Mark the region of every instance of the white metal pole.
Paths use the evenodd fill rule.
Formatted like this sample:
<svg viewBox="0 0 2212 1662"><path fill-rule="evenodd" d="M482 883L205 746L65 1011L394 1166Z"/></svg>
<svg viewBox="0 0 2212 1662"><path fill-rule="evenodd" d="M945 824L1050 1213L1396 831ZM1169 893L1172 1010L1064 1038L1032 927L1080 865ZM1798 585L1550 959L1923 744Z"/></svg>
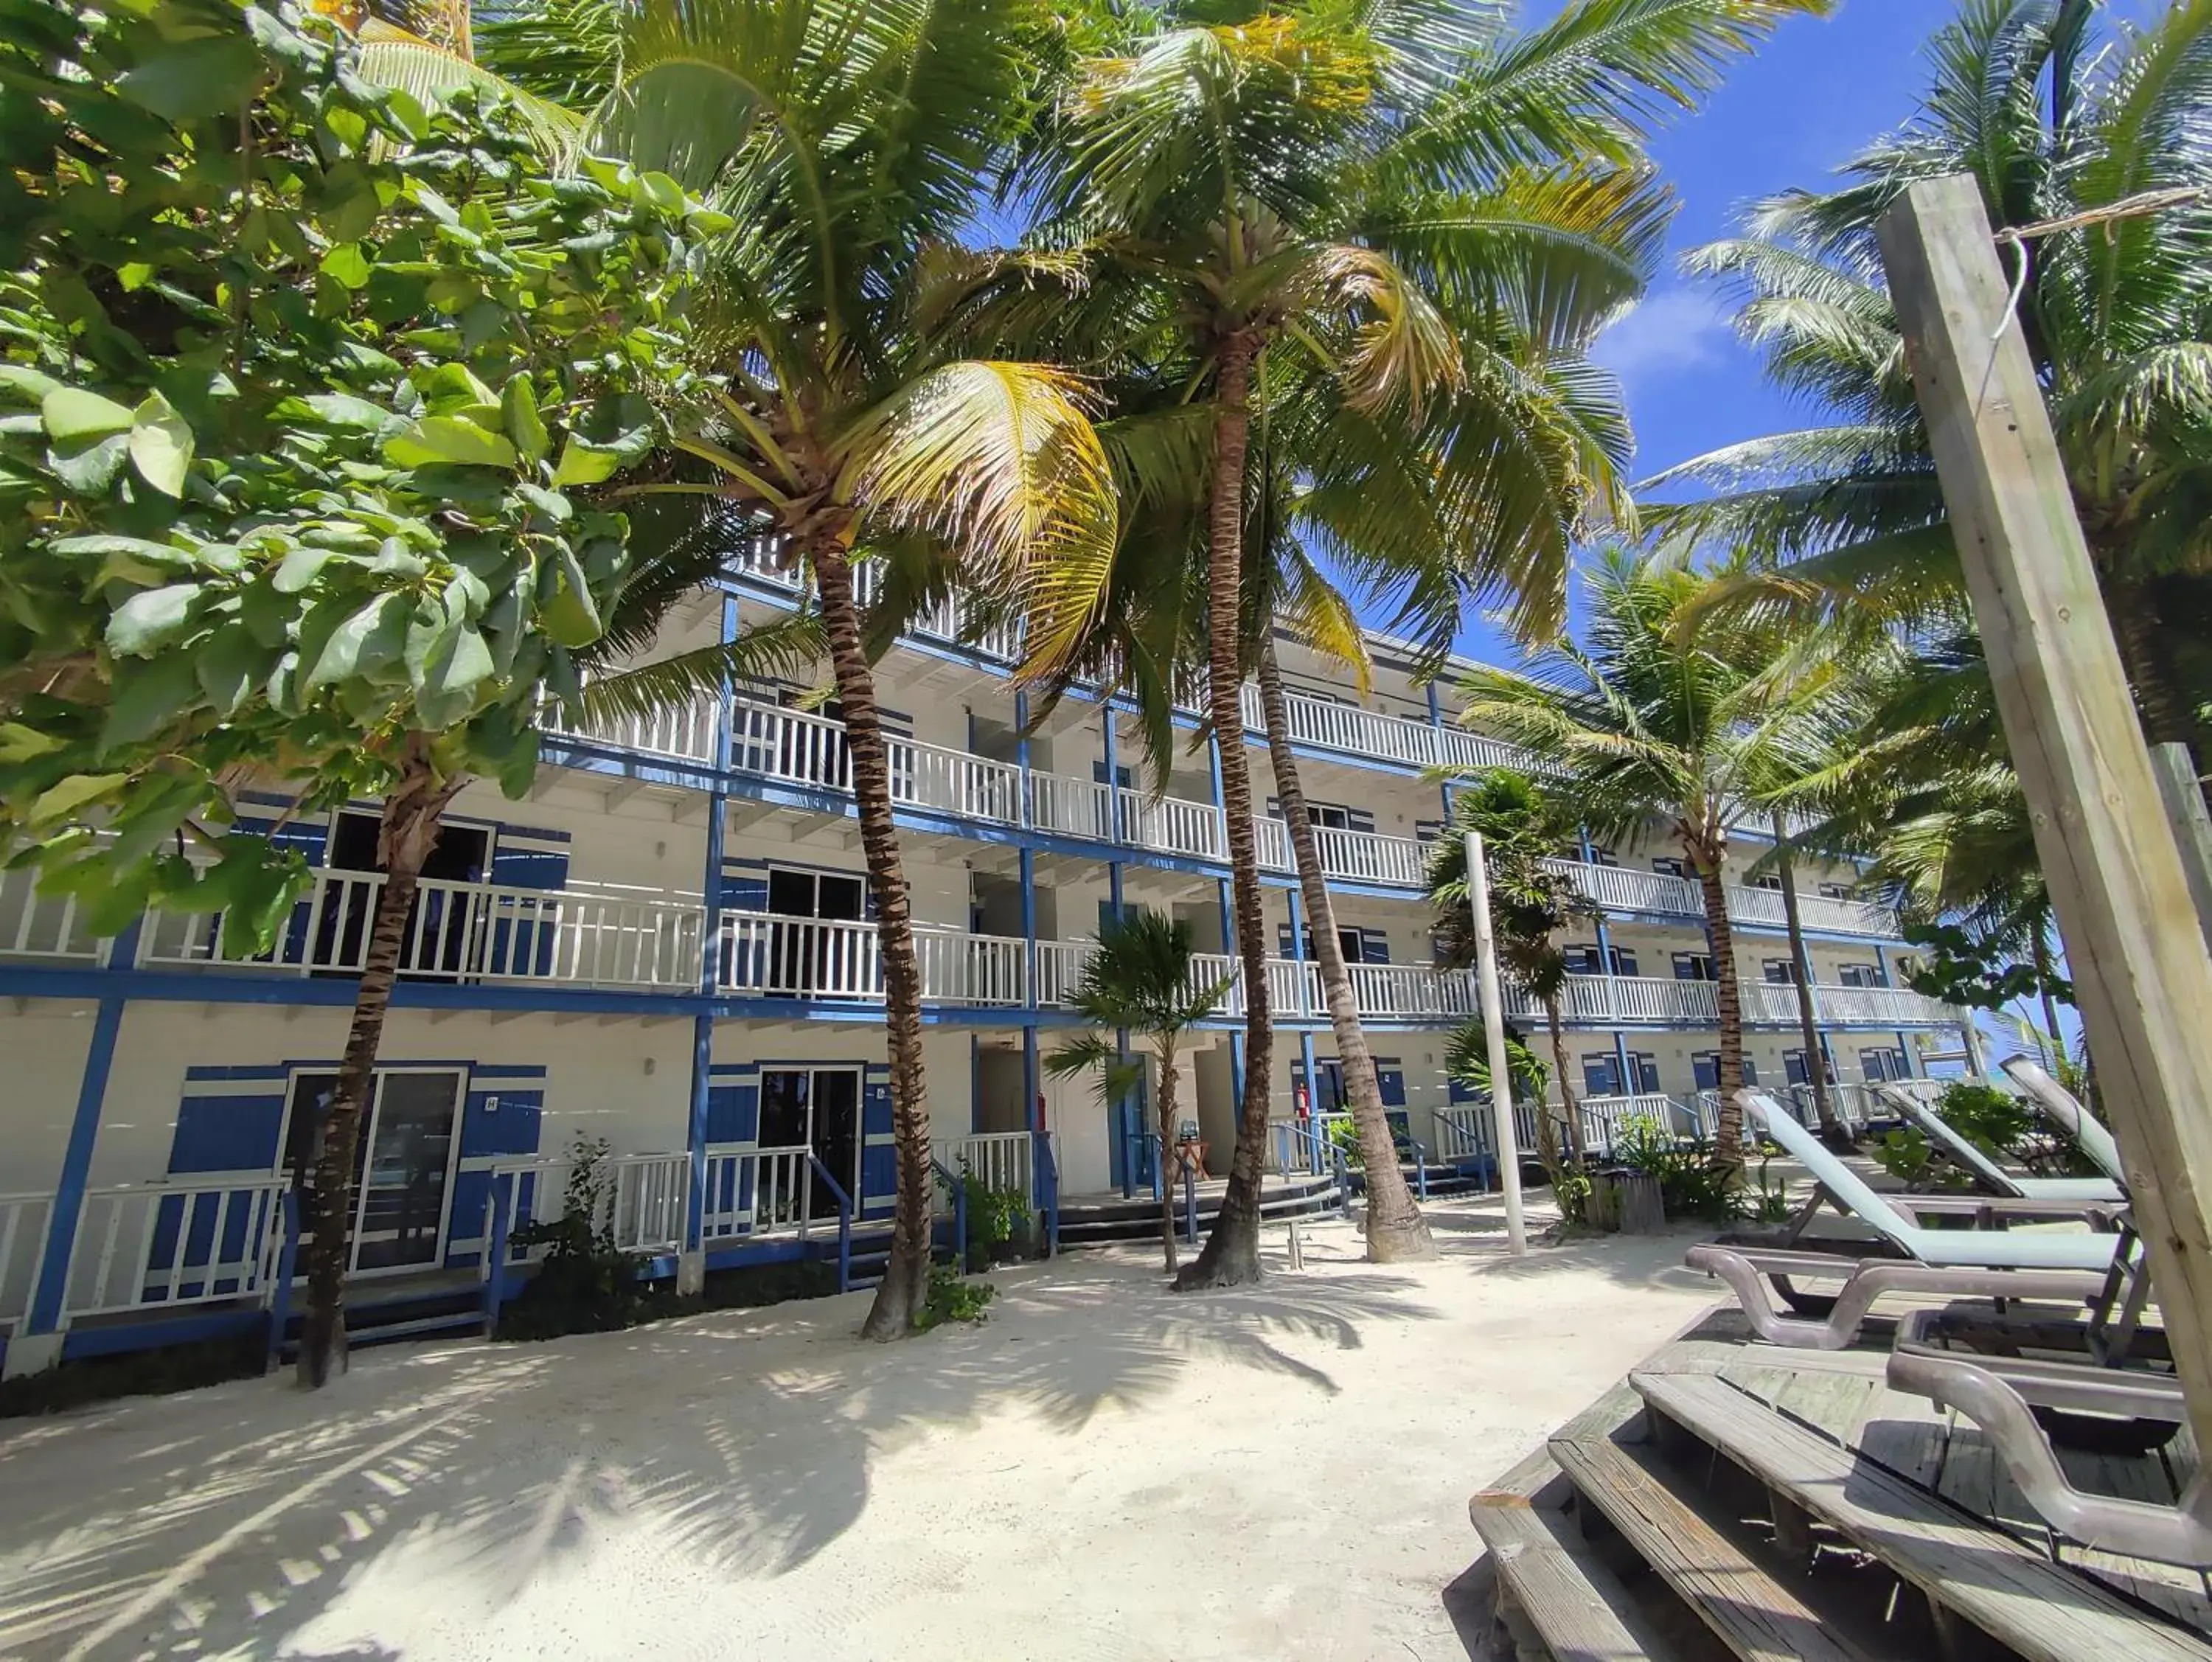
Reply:
<svg viewBox="0 0 2212 1662"><path fill-rule="evenodd" d="M1525 1254L1527 1248L1506 1038L1489 899L1486 861L1480 833L1469 831L1465 839L1472 912L1476 933L1480 999L1487 1041L1496 1150L1510 1251L1516 1256Z"/></svg>

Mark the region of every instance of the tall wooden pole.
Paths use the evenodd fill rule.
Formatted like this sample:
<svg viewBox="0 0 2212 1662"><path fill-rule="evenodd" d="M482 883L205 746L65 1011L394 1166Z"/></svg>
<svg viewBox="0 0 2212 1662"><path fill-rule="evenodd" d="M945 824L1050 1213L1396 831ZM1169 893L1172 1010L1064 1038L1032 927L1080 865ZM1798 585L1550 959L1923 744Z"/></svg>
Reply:
<svg viewBox="0 0 2212 1662"><path fill-rule="evenodd" d="M1526 1236L1507 1042L1488 890L1486 858L1480 833L1470 831L1465 837L1472 914L1476 934L1479 995L1486 1037L1493 1119L1493 1135L1510 1251L1517 1257L1526 1252ZM1534 1104L1534 1112L1546 1112L1543 1102Z"/></svg>
<svg viewBox="0 0 2212 1662"><path fill-rule="evenodd" d="M2031 814L2036 847L2067 952L2101 1094L2123 1152L2134 1209L2197 1439L2212 1437L2212 967L2088 557L2038 381L2016 320L2007 318L2008 284L1975 183L1958 176L1916 182L1878 227L1887 272L2012 757Z"/></svg>

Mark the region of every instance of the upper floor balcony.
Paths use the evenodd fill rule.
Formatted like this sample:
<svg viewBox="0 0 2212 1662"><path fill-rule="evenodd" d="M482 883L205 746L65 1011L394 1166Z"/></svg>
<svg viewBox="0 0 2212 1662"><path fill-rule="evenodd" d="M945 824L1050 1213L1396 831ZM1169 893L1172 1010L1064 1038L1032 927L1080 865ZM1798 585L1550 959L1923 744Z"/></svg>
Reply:
<svg viewBox="0 0 2212 1662"><path fill-rule="evenodd" d="M1225 821L1214 804L1033 769L908 738L889 736L886 742L894 804L968 824L1044 833L1223 865L1229 860ZM840 722L810 712L739 699L730 702L727 770L766 782L848 799L852 794L851 752ZM716 703L703 701L645 720L620 719L553 730L581 740L714 765L721 757ZM1323 872L1346 881L1417 889L1424 883L1424 849L1415 839L1338 828L1316 828ZM1264 869L1285 874L1295 869L1285 825L1264 819L1259 826L1259 861Z"/></svg>
<svg viewBox="0 0 2212 1662"><path fill-rule="evenodd" d="M744 908L719 909L711 924L704 904L693 898L422 879L403 938L399 971L406 979L482 986L527 986L878 1004L884 996L880 949L872 922L797 916ZM248 953L232 935L224 913L152 913L143 922L127 961L83 927L70 901L37 896L26 873L0 874L0 957L161 971L304 977L359 975L364 966L374 910L387 879L377 872L322 869L280 926L270 948ZM915 939L927 1003L999 1009L1068 1008L1095 942L1038 941L918 923ZM1650 1026L1709 1029L1718 1024L1716 983L1637 977L1571 976L1563 1014L1575 1027ZM1421 963L1347 965L1362 1019L1387 1023L1453 1026L1479 1010L1474 976ZM1909 989L1820 985L1812 989L1823 1026L1956 1026L1962 1013ZM1285 1020L1319 1023L1328 1017L1316 965L1279 958L1267 965L1270 1005ZM1748 982L1740 989L1747 1025L1790 1028L1800 1020L1794 987ZM1232 956L1201 956L1193 975L1200 985L1227 984L1218 1014L1227 1020L1245 1013L1241 965ZM1507 1014L1527 1026L1543 1020L1535 1001L1509 988Z"/></svg>
<svg viewBox="0 0 2212 1662"><path fill-rule="evenodd" d="M1559 859L1545 862L1551 869L1568 877L1583 894L1607 911L1702 920L1705 912L1702 889L1694 880L1615 866ZM1900 938L1900 921L1895 909L1869 902L1801 891L1798 902L1802 926L1809 932L1889 940ZM1784 929L1787 921L1784 898L1779 890L1734 882L1725 885L1729 918L1733 923L1759 928Z"/></svg>

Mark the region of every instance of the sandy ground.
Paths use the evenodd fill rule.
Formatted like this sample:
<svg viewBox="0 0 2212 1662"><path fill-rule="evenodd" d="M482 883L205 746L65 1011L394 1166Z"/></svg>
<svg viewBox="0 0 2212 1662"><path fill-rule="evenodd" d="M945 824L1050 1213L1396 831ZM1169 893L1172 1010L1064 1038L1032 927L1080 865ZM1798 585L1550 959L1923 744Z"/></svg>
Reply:
<svg viewBox="0 0 2212 1662"><path fill-rule="evenodd" d="M1371 1269L1346 1225L1309 1230L1304 1271L1287 1274L1283 1227L1267 1231L1273 1273L1261 1288L1204 1297L1167 1294L1146 1252L1087 1253L1005 1272L989 1322L881 1348L853 1339L866 1294L526 1347L453 1343L368 1351L320 1398L258 1380L0 1428L0 1655L399 1659L744 1657L747 1662L1277 1659L1455 1662L1481 1650L1487 1610L1465 1501L1714 1300L1713 1285L1678 1268L1685 1236L1505 1253L1494 1201L1437 1206L1441 1263Z"/></svg>

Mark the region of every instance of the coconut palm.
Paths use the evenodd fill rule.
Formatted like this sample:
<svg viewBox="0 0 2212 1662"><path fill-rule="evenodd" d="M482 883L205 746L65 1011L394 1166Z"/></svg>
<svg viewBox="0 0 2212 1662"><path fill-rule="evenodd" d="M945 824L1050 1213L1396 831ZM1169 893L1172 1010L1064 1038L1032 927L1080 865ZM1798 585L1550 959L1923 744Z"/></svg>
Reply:
<svg viewBox="0 0 2212 1662"><path fill-rule="evenodd" d="M1826 9L1825 0L1582 0L1541 29L1516 35L1493 10L1440 0L1286 4L1190 0L1127 14L1121 46L1084 64L1073 95L1036 155L1053 223L1044 239L1072 303L1054 311L1070 362L1120 325L1115 356L1137 352L1165 367L1211 409L1206 528L1207 701L1217 734L1241 733L1241 590L1252 435L1275 373L1315 377L1334 389L1339 442L1354 445L1358 416L1389 415L1382 428L1444 434L1409 452L1417 482L1443 445L1461 447L1455 480L1477 488L1443 506L1469 523L1552 490L1556 476L1611 461L1619 434L1590 417L1588 374L1503 353L1478 320L1503 312L1539 342L1559 311L1580 314L1591 288L1628 298L1638 279L1610 249L1530 227L1527 196L1632 192L1640 177L1638 132L1662 107L1692 103L1726 58L1785 14ZM1256 1278L1261 1171L1273 1058L1249 769L1241 745L1219 746L1238 947L1248 993L1247 1082L1226 1197L1206 1249L1178 1284L1215 1285ZM1540 633L1562 616L1569 539L1558 534L1528 545L1474 539L1478 552L1511 550L1518 563L1465 571L1458 581L1509 593L1525 626ZM1374 521L1401 505L1373 490L1335 511ZM1552 412L1507 425L1485 417L1516 402Z"/></svg>
<svg viewBox="0 0 2212 1662"><path fill-rule="evenodd" d="M1543 1008L1561 1100L1565 1163L1578 1167L1583 1163L1585 1141L1565 1047L1563 1007L1570 971L1559 934L1577 917L1595 910L1569 878L1546 862L1579 831L1577 817L1564 799L1525 774L1509 768L1487 769L1454 794L1450 820L1431 851L1426 875L1430 898L1434 906L1437 962L1444 968L1467 968L1477 962L1475 922L1472 913L1465 840L1469 831L1483 835L1496 949L1501 971ZM1540 1154L1556 1184L1561 1160L1548 1115L1537 1113Z"/></svg>
<svg viewBox="0 0 2212 1662"><path fill-rule="evenodd" d="M946 566L1028 612L1036 661L1047 666L1080 633L1105 576L1117 510L1104 456L1070 376L1036 362L960 356L930 327L959 263L945 255L1018 135L1054 28L1028 0L651 0L614 14L580 6L573 52L549 55L531 91L605 90L584 130L587 148L673 177L732 216L738 228L715 250L695 320L717 387L707 412L679 441L689 468L635 490L634 502L693 502L732 538L761 536L813 594L846 745L881 948L897 1173L891 1257L863 1332L884 1339L907 1333L927 1292L930 1198L927 1096L921 1043L921 984L871 659L862 574L869 564ZM526 82L538 73L526 42L496 62ZM539 14L537 27L560 40L562 18Z"/></svg>
<svg viewBox="0 0 2212 1662"><path fill-rule="evenodd" d="M1723 873L1733 827L1753 801L1772 788L1787 758L1807 745L1806 733L1831 714L1855 669L1836 637L1757 630L1712 606L1710 591L1723 579L1658 557L1639 560L1615 550L1601 557L1589 576L1592 611L1583 645L1564 641L1537 652L1528 673L1480 668L1462 683L1465 722L1554 760L1561 776L1555 788L1595 833L1626 839L1658 820L1670 831L1699 884L1717 984L1722 1103L1715 1160L1741 1169L1741 1113L1734 1097L1743 1083L1741 999Z"/></svg>
<svg viewBox="0 0 2212 1662"><path fill-rule="evenodd" d="M1227 978L1210 983L1199 974L1190 925L1158 913L1139 909L1104 922L1097 945L1068 1001L1070 1008L1095 1030L1046 1054L1043 1067L1057 1077L1097 1072L1101 1099L1109 1104L1123 1099L1143 1084L1144 1062L1128 1057L1107 1029L1139 1035L1152 1044L1158 1065L1156 1112L1163 1163L1176 1140L1181 1056L1194 1028L1219 1008L1232 983ZM1166 1272L1177 1270L1174 1192L1163 1164L1161 1236Z"/></svg>
<svg viewBox="0 0 2212 1662"><path fill-rule="evenodd" d="M1873 235L1880 215L1917 178L1970 173L1999 232L2082 214L2093 222L2003 243L2003 255L2020 283L2019 326L2038 367L2075 500L2129 678L2150 739L2189 742L2203 756L2212 684L2212 3L2180 0L2141 31L2103 33L2093 0L1966 0L1928 45L1931 85L1915 120L1855 157L1831 192L1792 191L1755 205L1741 235L1693 252L1688 267L1725 281L1741 297L1738 332L1765 352L1771 378L1816 405L1831 423L1732 445L1659 475L1646 488L1698 498L1645 511L1669 540L1741 550L1786 570L1814 607L1855 606L1946 626L1966 615L1957 557ZM2096 223L2096 211L2148 193L2157 210Z"/></svg>

